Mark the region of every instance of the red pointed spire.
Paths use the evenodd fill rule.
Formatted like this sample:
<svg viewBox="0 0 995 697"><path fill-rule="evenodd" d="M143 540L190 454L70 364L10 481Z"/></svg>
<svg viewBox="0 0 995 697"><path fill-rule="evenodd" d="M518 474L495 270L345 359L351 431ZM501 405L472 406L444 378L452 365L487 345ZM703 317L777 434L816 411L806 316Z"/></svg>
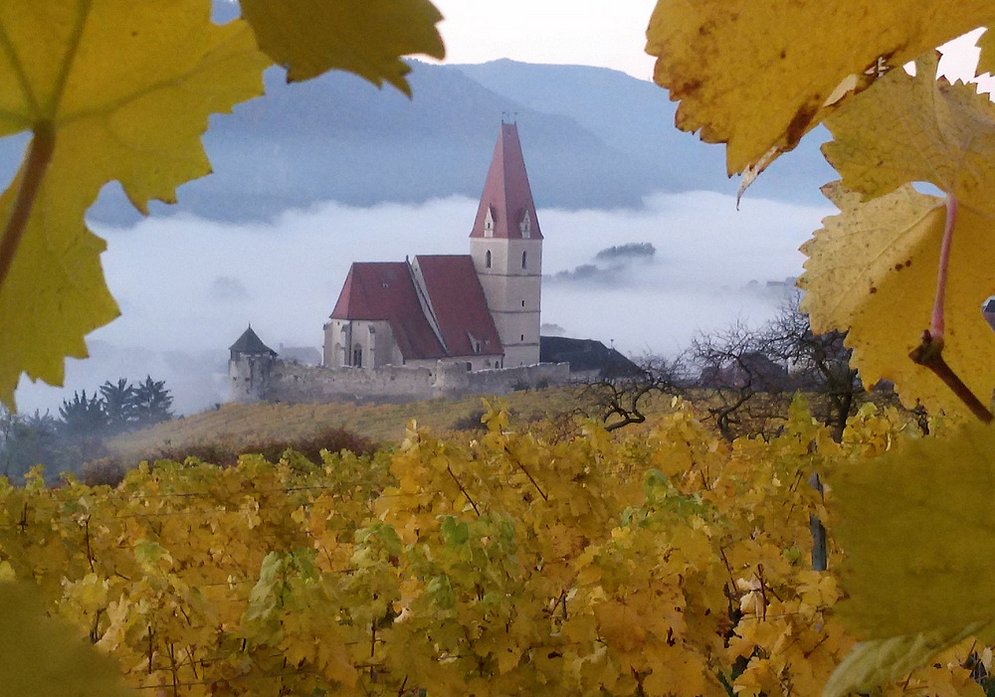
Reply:
<svg viewBox="0 0 995 697"><path fill-rule="evenodd" d="M520 143L516 124L502 122L500 131L478 210L470 236L474 238L490 237L508 239L542 239Z"/></svg>

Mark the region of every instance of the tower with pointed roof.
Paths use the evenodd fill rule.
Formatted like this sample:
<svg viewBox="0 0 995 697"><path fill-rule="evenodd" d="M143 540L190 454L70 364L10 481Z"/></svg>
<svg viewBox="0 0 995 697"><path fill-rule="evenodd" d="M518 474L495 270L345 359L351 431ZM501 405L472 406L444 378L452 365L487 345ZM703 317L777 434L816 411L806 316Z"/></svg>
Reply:
<svg viewBox="0 0 995 697"><path fill-rule="evenodd" d="M502 123L500 131L470 236L470 253L504 350L503 368L540 363L540 327L542 236L524 161L516 123Z"/></svg>
<svg viewBox="0 0 995 697"><path fill-rule="evenodd" d="M271 369L277 353L264 344L250 325L230 348L229 371L230 399L235 402L246 403L259 401L263 399L267 388Z"/></svg>

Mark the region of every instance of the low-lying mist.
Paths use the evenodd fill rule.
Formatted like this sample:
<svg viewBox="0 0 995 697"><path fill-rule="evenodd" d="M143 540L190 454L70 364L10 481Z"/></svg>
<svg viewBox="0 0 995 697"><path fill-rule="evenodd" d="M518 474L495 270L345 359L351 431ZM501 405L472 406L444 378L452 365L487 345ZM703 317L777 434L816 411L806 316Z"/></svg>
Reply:
<svg viewBox="0 0 995 697"><path fill-rule="evenodd" d="M331 312L351 261L402 260L407 254L464 254L477 202L466 198L449 198L418 205L385 204L361 209L328 202L285 213L271 221L237 225L181 215L146 219L127 229L93 225L110 247L102 258L109 286L122 307L123 317L88 336L91 359L67 361L66 388L54 388L22 380L17 396L20 411L56 409L64 397L120 377L165 379L175 398L174 409L187 414L227 400L226 350L250 323L263 340L280 353L283 347L320 347L323 324ZM747 199L738 213L732 197L703 192L651 195L640 210L539 211L545 241L542 321L561 326L568 336L599 339L629 354L671 354L686 344L695 332L720 328L738 320L761 323L776 310L782 290L766 285L800 274L803 259L797 248L832 209ZM603 251L624 245L643 251L632 254Z"/></svg>

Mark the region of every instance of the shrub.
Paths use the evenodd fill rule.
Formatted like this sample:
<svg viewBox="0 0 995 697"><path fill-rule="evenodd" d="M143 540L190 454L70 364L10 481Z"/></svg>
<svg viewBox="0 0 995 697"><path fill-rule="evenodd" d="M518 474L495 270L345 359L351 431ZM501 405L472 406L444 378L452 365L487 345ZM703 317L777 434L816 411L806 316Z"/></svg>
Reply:
<svg viewBox="0 0 995 697"><path fill-rule="evenodd" d="M485 413L484 409L477 409L455 420L451 425L451 429L455 431L478 431L485 430L485 425L481 422Z"/></svg>

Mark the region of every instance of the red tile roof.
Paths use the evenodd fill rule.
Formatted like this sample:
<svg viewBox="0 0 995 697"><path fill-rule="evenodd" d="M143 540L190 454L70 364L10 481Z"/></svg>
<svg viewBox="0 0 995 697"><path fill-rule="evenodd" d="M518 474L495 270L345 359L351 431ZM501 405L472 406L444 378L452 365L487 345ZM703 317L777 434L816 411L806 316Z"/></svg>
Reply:
<svg viewBox="0 0 995 697"><path fill-rule="evenodd" d="M443 358L446 354L421 308L407 262L373 262L369 263L353 263L330 319L388 321L402 355L406 359L420 359Z"/></svg>
<svg viewBox="0 0 995 697"><path fill-rule="evenodd" d="M468 356L478 353L484 355L503 355L503 348L471 257L467 255L417 255L414 262L421 273L431 306L450 356ZM471 338L479 343L479 351L471 342Z"/></svg>
<svg viewBox="0 0 995 697"><path fill-rule="evenodd" d="M470 237L485 237L484 226L489 209L494 220L493 238L523 238L519 227L527 212L530 218L530 239L542 239L517 130L516 124L502 123L477 213Z"/></svg>

